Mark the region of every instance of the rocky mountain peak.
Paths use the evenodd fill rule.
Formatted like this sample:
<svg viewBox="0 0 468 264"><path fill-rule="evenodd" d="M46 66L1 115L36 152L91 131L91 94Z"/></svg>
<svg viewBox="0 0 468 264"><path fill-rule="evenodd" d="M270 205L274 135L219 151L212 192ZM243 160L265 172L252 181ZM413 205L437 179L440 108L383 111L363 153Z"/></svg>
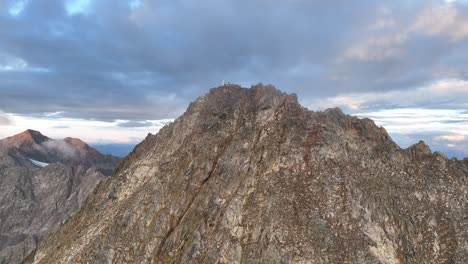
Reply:
<svg viewBox="0 0 468 264"><path fill-rule="evenodd" d="M6 140L9 144L17 146L36 144L41 144L46 141L50 140L51 139L45 136L40 132L35 130L28 129L28 130L8 138Z"/></svg>
<svg viewBox="0 0 468 264"><path fill-rule="evenodd" d="M225 111L229 110L234 106L238 104L243 100L251 106L253 111L259 111L276 108L285 103L285 99L290 103L294 104L298 107L300 107L297 101L297 96L294 94L289 94L282 92L273 86L269 85L258 84L249 88L242 88L240 85L226 85L211 89L208 94L204 97L207 105L211 110L216 111L220 110Z"/></svg>
<svg viewBox="0 0 468 264"><path fill-rule="evenodd" d="M77 138L66 137L68 138L64 138L64 141L69 144L73 145L80 148L85 148L89 146L84 142L81 140Z"/></svg>
<svg viewBox="0 0 468 264"><path fill-rule="evenodd" d="M97 155L99 154L98 151L91 147L86 143L80 139L68 137L63 139L63 142L67 144L75 149L80 152L84 154L91 155Z"/></svg>
<svg viewBox="0 0 468 264"><path fill-rule="evenodd" d="M149 135L119 166L110 180L98 187L81 211L41 245L37 253L28 260L36 263L344 263L468 263L468 236L463 235L468 229L468 209L465 204L468 174L468 163L449 159L439 155L421 155L415 159L412 150L402 149L391 140L384 128L376 126L372 120L349 116L336 109L319 112L310 111L299 104L295 95L288 95L268 85L257 85L247 89L233 84L215 88L191 104L183 115L154 135ZM415 147L416 153L429 153L422 144Z"/></svg>
<svg viewBox="0 0 468 264"><path fill-rule="evenodd" d="M414 144L408 148L408 150L412 156L413 157L417 158L421 158L432 154L432 152L429 146L422 140L421 139L418 143Z"/></svg>

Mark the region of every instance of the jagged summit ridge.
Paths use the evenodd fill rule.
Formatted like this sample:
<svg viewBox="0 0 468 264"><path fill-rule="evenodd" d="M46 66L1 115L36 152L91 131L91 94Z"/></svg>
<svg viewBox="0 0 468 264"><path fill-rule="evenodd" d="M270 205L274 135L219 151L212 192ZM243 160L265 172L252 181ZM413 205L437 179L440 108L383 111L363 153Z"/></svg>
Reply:
<svg viewBox="0 0 468 264"><path fill-rule="evenodd" d="M200 111L209 111L214 114L226 114L230 112L239 104L240 100L248 101L250 109L248 110L257 111L263 111L277 107L287 99L289 103L299 105L296 94L287 94L280 91L273 86L269 85L265 86L260 84L248 89L234 84L230 84L210 89L208 94L200 97L192 103L190 105L184 115L188 115Z"/></svg>
<svg viewBox="0 0 468 264"><path fill-rule="evenodd" d="M232 85L216 88L193 102L182 116L155 135L149 135L120 165L110 180L99 186L82 210L44 243L30 261L39 263L324 263L468 263L468 215L465 200L468 175L468 162L445 159L429 153L419 156L398 147L383 128L377 127L372 120L348 116L335 109L315 113L299 105L295 96L282 93L270 86L259 85L248 89Z"/></svg>

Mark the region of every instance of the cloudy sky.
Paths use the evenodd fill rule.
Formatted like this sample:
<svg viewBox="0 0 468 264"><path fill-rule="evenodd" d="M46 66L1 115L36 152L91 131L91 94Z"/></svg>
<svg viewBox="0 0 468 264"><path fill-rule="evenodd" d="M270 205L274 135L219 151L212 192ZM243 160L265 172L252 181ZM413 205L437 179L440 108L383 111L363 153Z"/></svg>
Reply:
<svg viewBox="0 0 468 264"><path fill-rule="evenodd" d="M360 1L336 0L321 1L305 0L235 0L229 1L203 0L0 0L0 137L6 137L28 128L37 129L50 136L58 138L69 136L79 137L91 143L137 143L149 132L154 133L162 126L182 113L190 102L224 80L248 86L258 83L271 83L283 91L297 93L303 105L313 110L339 106L347 113L371 118L388 130L397 143L404 147L423 139L435 150L441 150L449 156L468 157L468 5L467 1L396 0L386 1L364 0Z"/></svg>

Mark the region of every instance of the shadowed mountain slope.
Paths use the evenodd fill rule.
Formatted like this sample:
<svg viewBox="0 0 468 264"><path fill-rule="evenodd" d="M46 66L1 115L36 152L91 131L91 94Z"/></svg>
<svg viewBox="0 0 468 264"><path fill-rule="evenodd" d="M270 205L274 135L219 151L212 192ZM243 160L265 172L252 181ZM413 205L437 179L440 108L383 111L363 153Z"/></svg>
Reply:
<svg viewBox="0 0 468 264"><path fill-rule="evenodd" d="M107 178L103 173L110 175L119 161L117 157L103 155L77 139L54 140L42 135L39 131L27 130L27 131L0 141L0 263L22 263L25 257L34 251L39 241L52 232L80 208L88 196L95 188L100 181Z"/></svg>

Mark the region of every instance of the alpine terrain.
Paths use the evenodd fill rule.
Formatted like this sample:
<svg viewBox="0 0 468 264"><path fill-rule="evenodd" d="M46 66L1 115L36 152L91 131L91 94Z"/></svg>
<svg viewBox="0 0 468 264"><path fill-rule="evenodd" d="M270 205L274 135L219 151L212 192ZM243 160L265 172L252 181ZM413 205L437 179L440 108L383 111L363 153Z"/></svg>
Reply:
<svg viewBox="0 0 468 264"><path fill-rule="evenodd" d="M99 182L107 177L117 165L120 160L113 156L101 154L79 139L69 138L62 140L54 140L42 135L39 131L28 130L15 136L0 140L0 263L21 263L30 253L34 251L39 241L52 232L80 208L88 196L92 192Z"/></svg>
<svg viewBox="0 0 468 264"><path fill-rule="evenodd" d="M345 115L338 109L314 112L302 107L295 96L283 93L270 86L258 85L248 89L235 85L226 85L212 90L192 103L181 117L154 135L149 135L118 167L108 181L101 182L82 208L52 235L45 239L27 261L35 263L345 263L468 263L468 160L447 159L442 153L433 153L423 141L404 150L394 143L383 128L376 126L373 121ZM39 179L24 176L17 179L12 186L41 186ZM42 197L42 193L23 191L17 187L10 192L26 200ZM64 208L63 199L51 199L54 208ZM20 224L11 224L8 228L2 223L2 229L13 230ZM34 210L33 204L21 210ZM69 186L68 192L64 196L76 190Z"/></svg>

